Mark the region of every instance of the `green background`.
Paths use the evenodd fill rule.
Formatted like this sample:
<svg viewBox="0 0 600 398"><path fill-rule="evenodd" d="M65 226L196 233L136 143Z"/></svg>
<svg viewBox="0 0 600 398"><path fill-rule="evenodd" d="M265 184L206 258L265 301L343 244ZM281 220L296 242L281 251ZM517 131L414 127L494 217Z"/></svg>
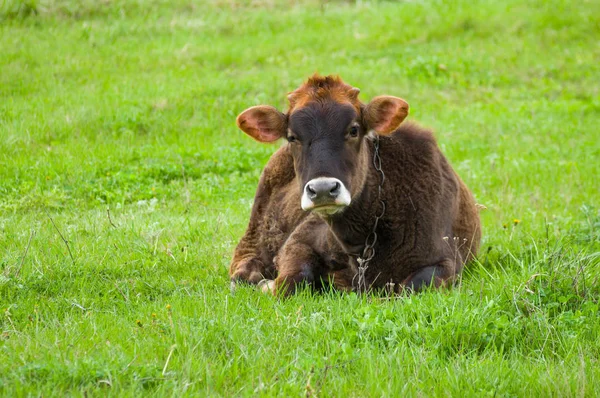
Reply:
<svg viewBox="0 0 600 398"><path fill-rule="evenodd" d="M290 1L182 0L28 1L0 0L0 394L5 395L153 395L468 396L595 396L600 389L600 280L600 214L598 209L600 160L600 1ZM409 118L433 129L446 156L487 210L481 212L484 232L481 254L456 288L394 299L331 292L319 296L306 292L282 301L245 287L229 293L227 268L232 251L246 227L260 170L278 145L259 145L235 128L235 116L247 107L264 103L284 109L286 94L316 71L336 74L360 89L363 102L383 93L403 97L412 105Z"/></svg>

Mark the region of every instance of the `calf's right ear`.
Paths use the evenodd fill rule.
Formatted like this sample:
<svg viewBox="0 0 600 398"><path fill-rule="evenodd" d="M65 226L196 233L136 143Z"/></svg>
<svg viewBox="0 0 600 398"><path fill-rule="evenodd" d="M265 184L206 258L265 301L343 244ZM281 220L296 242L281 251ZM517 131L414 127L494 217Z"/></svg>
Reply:
<svg viewBox="0 0 600 398"><path fill-rule="evenodd" d="M285 136L286 132L286 116L275 108L271 106L263 105L251 107L239 114L236 120L237 126L248 135L260 142L272 142Z"/></svg>

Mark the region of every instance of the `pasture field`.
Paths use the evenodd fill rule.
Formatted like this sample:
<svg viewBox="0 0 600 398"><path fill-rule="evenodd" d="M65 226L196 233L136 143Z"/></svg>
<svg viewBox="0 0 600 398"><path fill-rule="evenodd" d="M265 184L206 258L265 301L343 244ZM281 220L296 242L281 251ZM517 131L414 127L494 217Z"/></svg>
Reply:
<svg viewBox="0 0 600 398"><path fill-rule="evenodd" d="M453 1L105 0L0 0L0 396L184 396L600 396L600 1ZM247 107L263 103L284 107L286 94L314 72L338 74L360 89L363 102L380 93L401 96L412 105L409 119L433 128L444 152L486 210L482 213L484 236L478 263L471 265L456 288L394 299L333 292L316 295L306 291L283 301L244 286L231 295L226 270L235 245L245 230L260 171L277 145L259 145L236 129L235 116Z"/></svg>

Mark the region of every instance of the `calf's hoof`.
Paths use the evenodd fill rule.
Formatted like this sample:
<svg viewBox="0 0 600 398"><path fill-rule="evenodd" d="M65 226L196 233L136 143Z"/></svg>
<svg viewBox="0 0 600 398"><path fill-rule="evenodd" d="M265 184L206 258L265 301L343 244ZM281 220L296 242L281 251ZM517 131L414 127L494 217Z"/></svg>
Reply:
<svg viewBox="0 0 600 398"><path fill-rule="evenodd" d="M266 279L262 279L258 284L257 286L263 293L268 294L275 294L275 281L273 280Z"/></svg>

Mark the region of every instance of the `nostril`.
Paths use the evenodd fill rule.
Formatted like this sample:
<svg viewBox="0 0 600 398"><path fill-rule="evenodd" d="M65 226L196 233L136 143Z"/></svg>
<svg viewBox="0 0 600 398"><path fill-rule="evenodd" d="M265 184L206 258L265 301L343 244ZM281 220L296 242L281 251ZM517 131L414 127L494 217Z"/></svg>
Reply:
<svg viewBox="0 0 600 398"><path fill-rule="evenodd" d="M340 193L341 184L340 183L336 181L333 187L330 191L330 196L335 197L337 197Z"/></svg>
<svg viewBox="0 0 600 398"><path fill-rule="evenodd" d="M311 185L307 185L306 188L307 193L308 193L310 198L313 199L317 196L317 193Z"/></svg>

